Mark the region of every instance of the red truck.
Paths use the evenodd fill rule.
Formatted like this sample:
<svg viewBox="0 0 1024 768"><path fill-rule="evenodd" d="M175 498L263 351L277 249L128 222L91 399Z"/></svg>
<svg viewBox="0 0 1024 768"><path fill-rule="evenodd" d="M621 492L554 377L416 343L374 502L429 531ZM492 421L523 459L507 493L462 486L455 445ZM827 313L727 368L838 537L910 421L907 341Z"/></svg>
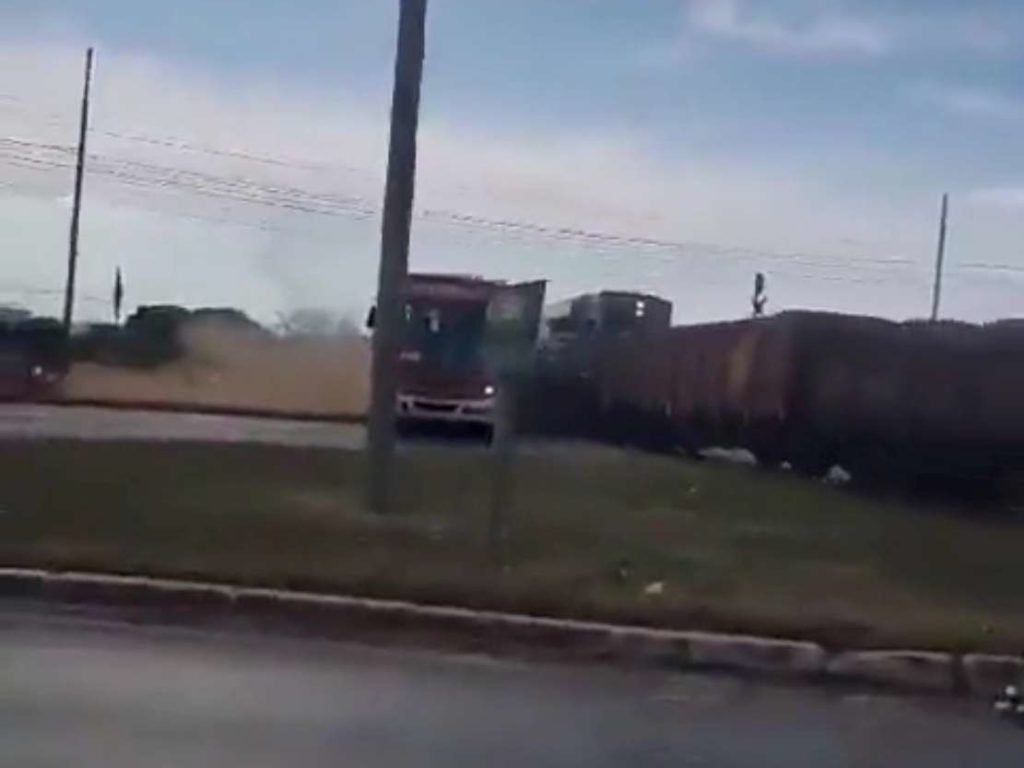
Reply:
<svg viewBox="0 0 1024 768"><path fill-rule="evenodd" d="M398 395L396 405L399 422L407 424L428 422L476 427L490 434L494 428L498 391L503 373L512 366L528 365L529 354L536 342L546 283L541 281L521 284L512 284L473 276L434 274L410 274L403 289L405 328L398 367Z"/></svg>

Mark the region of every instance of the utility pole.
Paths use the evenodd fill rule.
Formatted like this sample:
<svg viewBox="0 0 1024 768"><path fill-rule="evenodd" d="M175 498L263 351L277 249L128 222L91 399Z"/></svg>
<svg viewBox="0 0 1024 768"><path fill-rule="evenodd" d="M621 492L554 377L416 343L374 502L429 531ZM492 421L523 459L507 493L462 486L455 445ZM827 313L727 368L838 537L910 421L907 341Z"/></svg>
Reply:
<svg viewBox="0 0 1024 768"><path fill-rule="evenodd" d="M752 299L753 317L758 318L763 316L766 303L768 298L765 292L766 288L766 279L763 273L757 272L755 276L754 287L754 291Z"/></svg>
<svg viewBox="0 0 1024 768"><path fill-rule="evenodd" d="M113 302L112 300L114 321L115 325L120 325L122 308L124 295L124 285L122 273L120 266L117 266L115 274L115 278L113 292Z"/></svg>
<svg viewBox="0 0 1024 768"><path fill-rule="evenodd" d="M73 201L69 238L68 262L63 311L63 325L65 334L70 335L72 322L78 254L79 227L83 182L86 144L89 114L89 105L93 65L93 50L90 46L86 53L85 74L80 119Z"/></svg>
<svg viewBox="0 0 1024 768"><path fill-rule="evenodd" d="M397 392L397 365L404 325L402 294L408 270L408 256L414 195L419 107L425 46L426 0L400 0L400 13L391 114L391 131L382 226L381 249L373 341L372 386L367 445L369 465L368 503L371 510L382 515L392 509L395 442L395 404Z"/></svg>
<svg viewBox="0 0 1024 768"><path fill-rule="evenodd" d="M933 291L931 321L935 322L938 320L941 296L941 291L947 234L948 212L948 193L943 195L942 199L939 237Z"/></svg>

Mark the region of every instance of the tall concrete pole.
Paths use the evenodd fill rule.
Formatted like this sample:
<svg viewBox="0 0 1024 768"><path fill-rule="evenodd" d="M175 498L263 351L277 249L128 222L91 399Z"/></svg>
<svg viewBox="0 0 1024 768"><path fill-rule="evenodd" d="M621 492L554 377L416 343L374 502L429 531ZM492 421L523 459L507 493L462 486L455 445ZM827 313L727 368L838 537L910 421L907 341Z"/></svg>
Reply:
<svg viewBox="0 0 1024 768"><path fill-rule="evenodd" d="M81 109L73 199L69 238L68 260L63 312L63 324L65 333L70 334L73 318L75 286L77 268L80 214L82 197L85 157L89 115L89 105L93 65L93 50L90 46L86 53L85 74Z"/></svg>
<svg viewBox="0 0 1024 768"><path fill-rule="evenodd" d="M382 227L381 250L373 343L372 378L372 397L369 416L367 449L369 462L368 504L371 510L382 514L391 511L393 504L395 436L395 404L397 393L397 365L404 325L402 294L407 275L411 222L414 197L419 107L425 46L426 0L400 0L400 14L391 115L391 131Z"/></svg>

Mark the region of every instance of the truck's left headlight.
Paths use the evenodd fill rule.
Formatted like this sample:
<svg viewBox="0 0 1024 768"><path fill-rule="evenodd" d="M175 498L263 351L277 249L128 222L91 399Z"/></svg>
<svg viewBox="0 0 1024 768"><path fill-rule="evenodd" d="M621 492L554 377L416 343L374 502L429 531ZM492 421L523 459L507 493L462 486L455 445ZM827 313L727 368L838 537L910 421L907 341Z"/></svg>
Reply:
<svg viewBox="0 0 1024 768"><path fill-rule="evenodd" d="M496 395L496 388L492 385L489 384L484 387L483 393L485 397L490 397Z"/></svg>

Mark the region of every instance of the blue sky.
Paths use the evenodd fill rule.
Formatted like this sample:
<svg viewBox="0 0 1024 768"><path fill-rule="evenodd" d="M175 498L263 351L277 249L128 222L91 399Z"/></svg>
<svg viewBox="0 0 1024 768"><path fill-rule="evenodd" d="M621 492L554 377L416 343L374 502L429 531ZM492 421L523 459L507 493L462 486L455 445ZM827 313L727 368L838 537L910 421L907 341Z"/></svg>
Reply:
<svg viewBox="0 0 1024 768"><path fill-rule="evenodd" d="M904 317L925 312L938 197L946 189L954 195L949 313L973 320L1024 312L1024 50L1024 7L1014 0L778 0L431 0L425 88L422 207L687 243L680 254L616 248L604 252L542 237L495 238L493 228L477 231L424 220L417 224L414 264L517 276L550 275L555 294L602 287L659 289L678 302L680 321L742 314L752 270L768 271L774 308L809 306ZM316 148L333 163L366 172L286 179L290 185L378 199L398 0L137 3L124 0L8 1L0 12L0 50L32 76L0 75L0 91L27 108L0 113L0 136L42 136L44 126L29 111L60 111L52 97L75 90L75 52L88 42L100 49L97 125L285 158L315 160ZM297 304L340 302L338 310L358 314L368 299L376 247L373 223L328 222L216 204L216 224L201 201L154 196L140 215L136 200L98 182L92 231L96 294L104 293L108 268L124 261L140 302L170 288L136 252L158 232L174 240L179 273L199 270L210 242L249 277L213 286L170 282L188 301L241 301L262 318ZM22 227L3 242L40 255L50 249L63 209L46 202L42 181L25 176L0 199L0 227L36 217L38 230ZM280 182L264 165L220 167L206 154L204 170ZM152 147L146 162L180 166L182 153ZM59 271L26 265L28 282L59 283ZM330 258L340 249L353 253L345 273ZM110 142L101 151L122 158L131 148ZM347 286L337 300L322 286L341 280ZM1010 267L997 272L965 267L981 263Z"/></svg>
<svg viewBox="0 0 1024 768"><path fill-rule="evenodd" d="M936 119L922 91L958 87L1024 102L1024 9L1014 0L917 0L838 3L819 0L764 2L577 0L433 0L430 11L430 50L425 109L474 123L493 121L506 125L547 123L586 130L593 123L644 129L669 152L674 141L688 140L707 151L752 151L803 155L832 140L853 141L909 153L924 166L934 161L933 151L952 152L956 161L979 169L999 167L1017 132L1009 121L981 127L966 120ZM232 71L269 77L306 89L326 91L335 86L384 100L389 86L397 2L389 0L225 1L184 0L172 5L113 0L14 1L15 28L54 32L126 50L142 51L216 72ZM829 39L814 26L830 18L870 30L865 41ZM736 8L734 24L700 23L702 6ZM974 138L983 130L991 150L979 156ZM791 30L793 39L770 43L774 28Z"/></svg>

